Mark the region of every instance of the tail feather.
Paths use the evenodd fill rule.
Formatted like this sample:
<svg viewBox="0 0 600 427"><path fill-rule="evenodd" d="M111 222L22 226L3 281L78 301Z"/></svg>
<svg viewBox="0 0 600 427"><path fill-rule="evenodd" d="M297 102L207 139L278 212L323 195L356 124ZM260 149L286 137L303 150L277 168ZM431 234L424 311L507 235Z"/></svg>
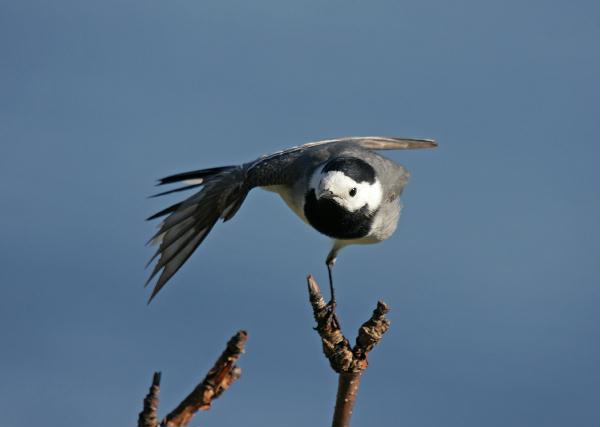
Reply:
<svg viewBox="0 0 600 427"><path fill-rule="evenodd" d="M194 186L202 186L201 190L183 201L167 208L148 218L153 219L166 216L153 239L159 242L159 247L149 263L158 258L146 285L159 275L148 302L150 302L187 260L198 246L202 243L220 218L225 221L233 217L243 202L249 190L244 181L245 173L242 167L232 166L184 173L161 179L160 184L170 183L193 179L203 179L202 183L195 182Z"/></svg>

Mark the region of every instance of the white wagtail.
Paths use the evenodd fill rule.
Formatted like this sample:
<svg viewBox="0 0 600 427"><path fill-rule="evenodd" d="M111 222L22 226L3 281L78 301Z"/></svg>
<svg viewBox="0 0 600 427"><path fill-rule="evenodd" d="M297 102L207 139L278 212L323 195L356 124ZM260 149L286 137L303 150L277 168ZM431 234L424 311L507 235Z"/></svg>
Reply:
<svg viewBox="0 0 600 427"><path fill-rule="evenodd" d="M149 301L153 298L204 240L218 220L228 221L235 215L251 189L258 187L278 193L285 202L302 220L334 241L326 260L329 276L332 304L335 300L332 277L332 269L339 251L347 245L377 243L390 237L396 229L401 209L399 197L409 178L409 174L404 167L374 151L431 148L438 146L434 140L422 139L375 137L349 137L312 142L275 153L241 165L210 168L173 175L160 179L158 185L185 182L185 186L157 194L158 196L201 187L199 192L147 218L151 220L166 216L159 226L159 230L149 242L160 246L148 264L159 258L146 285L160 272Z"/></svg>

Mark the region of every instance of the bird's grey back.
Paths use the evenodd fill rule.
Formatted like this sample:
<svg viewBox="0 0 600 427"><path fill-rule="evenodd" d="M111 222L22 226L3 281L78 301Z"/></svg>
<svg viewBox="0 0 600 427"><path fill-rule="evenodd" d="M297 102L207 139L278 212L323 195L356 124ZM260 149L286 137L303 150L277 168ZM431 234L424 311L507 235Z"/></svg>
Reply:
<svg viewBox="0 0 600 427"><path fill-rule="evenodd" d="M372 166L385 189L398 196L408 180L409 175L404 167L368 149L363 148L358 144L344 141L322 145L311 146L260 158L253 162L244 165L247 169L247 181L251 187L278 185L283 185L300 189L306 189L309 181L316 168L331 158L342 157L354 157L362 159Z"/></svg>

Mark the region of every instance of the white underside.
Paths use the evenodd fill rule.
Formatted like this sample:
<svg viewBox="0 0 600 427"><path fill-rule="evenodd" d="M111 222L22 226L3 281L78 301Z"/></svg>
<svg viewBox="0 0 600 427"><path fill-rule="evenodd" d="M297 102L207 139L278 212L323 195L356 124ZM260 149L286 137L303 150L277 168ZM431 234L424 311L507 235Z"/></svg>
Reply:
<svg viewBox="0 0 600 427"><path fill-rule="evenodd" d="M291 210L306 223L309 224L304 214L304 197L294 197L293 193L289 187L280 185L276 185L272 186L268 186L260 187L264 190L277 193Z"/></svg>

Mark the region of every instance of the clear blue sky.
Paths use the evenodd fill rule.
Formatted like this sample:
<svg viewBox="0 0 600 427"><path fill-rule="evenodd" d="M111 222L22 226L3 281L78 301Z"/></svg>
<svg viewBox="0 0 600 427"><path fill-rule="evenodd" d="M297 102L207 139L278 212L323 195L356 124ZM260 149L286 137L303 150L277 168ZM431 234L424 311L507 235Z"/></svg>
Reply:
<svg viewBox="0 0 600 427"><path fill-rule="evenodd" d="M598 1L303 1L0 1L0 284L0 411L3 427L134 425L154 369L163 371L162 414L171 409L205 373L236 329L250 330L243 377L193 425L326 426L330 419L337 382L320 350L306 296L305 275L312 271L325 285L328 240L304 225L272 194L254 190L234 220L218 227L150 307L146 306L145 263L153 251L143 245L155 229L143 219L175 199L149 200L155 179L175 172L247 161L259 155L315 139L372 134L438 138L439 150L389 154L413 173L404 196L405 210L395 237L378 246L347 248L336 265L340 316L351 338L381 297L391 306L392 329L372 355L355 410L355 426L598 426Z"/></svg>

